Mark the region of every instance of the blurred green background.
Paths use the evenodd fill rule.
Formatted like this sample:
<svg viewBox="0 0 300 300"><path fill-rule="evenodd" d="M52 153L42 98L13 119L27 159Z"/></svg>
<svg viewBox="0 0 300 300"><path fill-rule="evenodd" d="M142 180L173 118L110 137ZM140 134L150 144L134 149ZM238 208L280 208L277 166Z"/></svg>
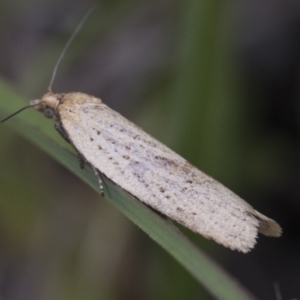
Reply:
<svg viewBox="0 0 300 300"><path fill-rule="evenodd" d="M259 211L279 222L283 228L283 236L279 239L260 237L254 250L246 255L231 251L188 231L184 231L198 246L211 255L259 299L277 299L274 284L278 286L283 299L300 296L299 191L299 160L298 156L299 116L299 88L300 8L296 1L195 1L116 1L99 1L97 8L89 18L68 51L61 64L53 88L54 93L80 91L99 97L108 105L139 125L204 171L220 181L245 199ZM1 125L0 140L0 299L214 299L173 258L106 201L46 154L10 129L11 120ZM85 13L94 1L54 1L15 0L0 2L0 63L1 81L29 100L41 97L46 91L55 62L66 42ZM3 92L0 96L0 117L4 118L9 112L1 110L7 104ZM53 122L41 118L43 125L52 130ZM11 102L8 108L17 109ZM37 114L26 110L23 114Z"/></svg>

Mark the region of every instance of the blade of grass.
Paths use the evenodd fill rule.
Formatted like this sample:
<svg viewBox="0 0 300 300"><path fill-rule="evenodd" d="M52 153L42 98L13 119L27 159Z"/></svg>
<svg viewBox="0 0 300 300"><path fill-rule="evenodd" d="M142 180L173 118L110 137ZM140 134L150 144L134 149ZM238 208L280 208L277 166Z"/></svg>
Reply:
<svg viewBox="0 0 300 300"><path fill-rule="evenodd" d="M254 297L237 283L233 278L207 256L198 249L170 222L140 202L109 180L105 178L104 183L105 195L108 200L159 244L168 252L200 282L207 290L212 295L217 299L228 300L238 299L245 300L254 299ZM49 131L49 127L40 125L47 121L42 115L33 111L20 114L20 115L4 124L11 127L23 136L37 145L52 156L97 191L99 192L98 183L95 177L89 169L81 170L75 155L66 150L66 144L58 135L55 130ZM25 102L6 85L0 82L0 117L3 118L10 113L23 106ZM3 123L0 130L5 130Z"/></svg>

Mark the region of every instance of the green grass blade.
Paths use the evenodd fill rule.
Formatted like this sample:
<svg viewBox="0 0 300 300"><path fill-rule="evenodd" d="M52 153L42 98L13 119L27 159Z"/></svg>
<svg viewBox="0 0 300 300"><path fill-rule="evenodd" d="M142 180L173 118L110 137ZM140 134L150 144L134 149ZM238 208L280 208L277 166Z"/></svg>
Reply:
<svg viewBox="0 0 300 300"><path fill-rule="evenodd" d="M191 243L170 221L165 219L114 184L110 180L105 180L104 185L106 198L115 206L168 252L202 284L207 290L212 295L217 299L227 300L244 299L255 299L220 267ZM99 192L97 180L88 168L81 170L78 163L76 156L66 149L68 146L50 126L50 122L41 115L30 109L24 112L3 124L1 124L1 131L5 131L5 126L10 126L24 137L30 140L52 156L97 191ZM4 118L26 104L26 102L17 95L5 84L0 82L0 119Z"/></svg>

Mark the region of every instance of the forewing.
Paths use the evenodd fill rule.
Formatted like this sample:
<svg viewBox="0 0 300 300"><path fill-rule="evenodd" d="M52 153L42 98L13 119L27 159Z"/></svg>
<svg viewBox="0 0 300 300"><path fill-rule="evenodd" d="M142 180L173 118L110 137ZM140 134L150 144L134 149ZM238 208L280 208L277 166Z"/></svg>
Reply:
<svg viewBox="0 0 300 300"><path fill-rule="evenodd" d="M62 124L73 144L89 163L117 184L143 202L194 231L214 240L228 247L245 252L249 251L255 244L259 223L258 219L254 217L255 212L252 207L217 181L206 175L177 154L153 138L138 127L99 101L99 103L85 101L79 104L73 104L71 110L67 102L58 107Z"/></svg>

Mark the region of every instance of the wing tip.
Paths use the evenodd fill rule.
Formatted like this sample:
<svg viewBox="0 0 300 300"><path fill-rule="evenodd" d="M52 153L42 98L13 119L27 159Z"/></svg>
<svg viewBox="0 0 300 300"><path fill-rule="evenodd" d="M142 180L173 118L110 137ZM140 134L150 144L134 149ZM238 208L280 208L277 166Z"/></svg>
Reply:
<svg viewBox="0 0 300 300"><path fill-rule="evenodd" d="M258 229L259 233L263 234L267 236L274 237L280 237L282 233L282 229L280 225L275 221L256 211L254 215L260 222Z"/></svg>
<svg viewBox="0 0 300 300"><path fill-rule="evenodd" d="M266 236L273 237L280 237L282 234L282 229L280 225L275 221L258 212L259 211L255 211L251 214L255 217L256 222L250 226L248 233L247 238L242 240L238 239L233 242L233 241L228 242L223 240L221 241L216 241L221 244L222 244L226 247L230 248L231 250L235 250L243 253L247 253L251 251L255 246L257 242L258 232Z"/></svg>

